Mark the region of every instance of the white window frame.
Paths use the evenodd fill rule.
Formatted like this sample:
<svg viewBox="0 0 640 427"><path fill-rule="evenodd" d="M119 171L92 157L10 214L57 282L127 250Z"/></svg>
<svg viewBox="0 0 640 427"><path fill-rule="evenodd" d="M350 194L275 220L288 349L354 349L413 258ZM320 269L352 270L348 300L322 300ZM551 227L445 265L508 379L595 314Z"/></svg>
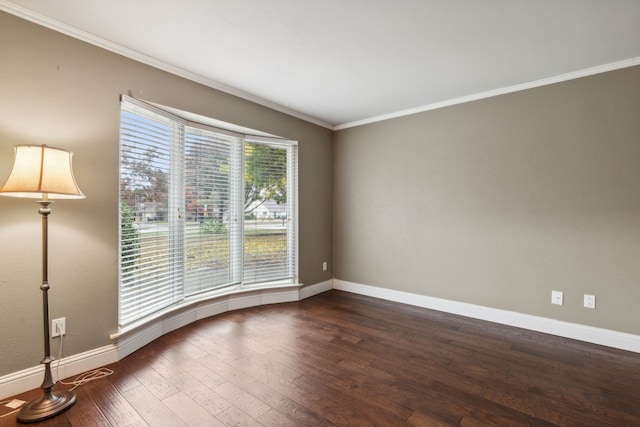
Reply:
<svg viewBox="0 0 640 427"><path fill-rule="evenodd" d="M123 307L132 302L124 300L123 285L123 267L121 254L119 258L119 325L121 329L146 322L169 310L226 293L258 288L271 288L298 283L298 204L297 141L258 135L244 134L199 123L191 122L157 107L131 97L122 95L122 111L132 111L126 105L157 114L180 124L182 130L179 144L171 144L170 176L172 180L169 186L168 210L169 238L172 253L176 256L178 261L172 264L178 269L175 276L182 293L173 303L157 309L143 311L144 315L123 314ZM185 187L185 151L184 144L186 128L202 128L209 131L238 138L238 143L232 143L232 170L236 171L231 176L230 185L229 244L230 256L241 256L231 263L231 279L228 284L193 294L185 294L185 218L186 214ZM287 199L286 203L287 233L287 277L257 283L247 284L242 282L244 243L244 142L256 143L279 148L287 149ZM119 239L122 248L122 235ZM118 219L122 221L121 214Z"/></svg>

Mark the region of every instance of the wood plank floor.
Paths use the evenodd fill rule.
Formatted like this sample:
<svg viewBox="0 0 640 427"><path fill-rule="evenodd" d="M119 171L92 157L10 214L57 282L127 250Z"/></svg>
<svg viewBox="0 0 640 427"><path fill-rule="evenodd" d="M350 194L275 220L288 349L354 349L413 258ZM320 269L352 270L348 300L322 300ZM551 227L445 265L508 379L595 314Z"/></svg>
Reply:
<svg viewBox="0 0 640 427"><path fill-rule="evenodd" d="M280 304L235 311L200 321L162 337L110 367L116 372L111 376L76 388L78 403L68 411L37 426L326 426L491 426L640 426L640 355L500 325L333 290L297 303ZM16 414L0 419L0 427L16 425ZM16 397L26 400L39 396L39 389Z"/></svg>

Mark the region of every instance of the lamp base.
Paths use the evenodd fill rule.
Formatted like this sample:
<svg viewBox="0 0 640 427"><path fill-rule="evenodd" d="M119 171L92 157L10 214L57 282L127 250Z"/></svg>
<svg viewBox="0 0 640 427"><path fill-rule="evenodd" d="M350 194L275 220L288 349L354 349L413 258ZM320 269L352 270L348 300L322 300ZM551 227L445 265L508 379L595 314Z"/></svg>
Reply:
<svg viewBox="0 0 640 427"><path fill-rule="evenodd" d="M65 391L51 392L51 391L44 394L41 398L32 401L23 406L19 412L17 417L17 421L23 423L29 423L41 421L45 419L50 418L63 412L72 406L76 401L76 397L74 393L70 391Z"/></svg>

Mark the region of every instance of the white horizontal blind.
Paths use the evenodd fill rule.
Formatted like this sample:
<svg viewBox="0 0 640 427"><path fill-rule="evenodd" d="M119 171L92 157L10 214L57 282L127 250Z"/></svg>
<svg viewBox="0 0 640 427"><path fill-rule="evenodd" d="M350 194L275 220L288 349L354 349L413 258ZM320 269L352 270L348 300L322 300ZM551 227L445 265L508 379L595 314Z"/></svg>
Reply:
<svg viewBox="0 0 640 427"><path fill-rule="evenodd" d="M290 168L295 161L295 147L290 145L282 145L256 139L252 140L246 139L245 144L244 163L245 167L244 242L243 282L247 284L292 279L296 276L295 265L297 237L296 233L295 186L295 171Z"/></svg>
<svg viewBox="0 0 640 427"><path fill-rule="evenodd" d="M182 259L180 246L175 245L176 236L171 233L177 229L169 220L180 207L176 197L182 179L175 176L179 171L172 170L172 147L181 145L182 133L181 126L168 118L155 114L131 104L123 104L121 115L120 150L121 252L119 310L120 324L127 324L178 301L183 297L181 283Z"/></svg>
<svg viewBox="0 0 640 427"><path fill-rule="evenodd" d="M131 98L123 97L121 113L120 156L121 244L120 267L119 326L125 326L185 299L198 299L200 293L232 286L297 280L297 147L295 142L269 138L246 136L190 122Z"/></svg>
<svg viewBox="0 0 640 427"><path fill-rule="evenodd" d="M185 236L185 294L191 294L228 285L234 281L232 275L234 263L240 254L232 252L236 246L232 245L231 239L233 228L238 226L234 213L237 208L233 205L232 184L232 176L239 173L236 169L239 162L233 162L233 146L242 143L240 138L218 133L195 127L187 127L185 135L185 191L186 213Z"/></svg>

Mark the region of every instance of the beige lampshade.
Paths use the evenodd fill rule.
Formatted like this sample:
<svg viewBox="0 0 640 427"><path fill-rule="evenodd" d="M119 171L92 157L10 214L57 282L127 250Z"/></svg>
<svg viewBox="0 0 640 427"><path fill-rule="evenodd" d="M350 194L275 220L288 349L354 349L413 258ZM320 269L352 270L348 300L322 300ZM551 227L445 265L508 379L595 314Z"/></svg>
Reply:
<svg viewBox="0 0 640 427"><path fill-rule="evenodd" d="M85 197L76 184L72 168L72 152L43 145L24 145L15 147L15 157L13 167L9 177L4 185L0 190L0 195L18 197L49 199L79 199Z"/></svg>

